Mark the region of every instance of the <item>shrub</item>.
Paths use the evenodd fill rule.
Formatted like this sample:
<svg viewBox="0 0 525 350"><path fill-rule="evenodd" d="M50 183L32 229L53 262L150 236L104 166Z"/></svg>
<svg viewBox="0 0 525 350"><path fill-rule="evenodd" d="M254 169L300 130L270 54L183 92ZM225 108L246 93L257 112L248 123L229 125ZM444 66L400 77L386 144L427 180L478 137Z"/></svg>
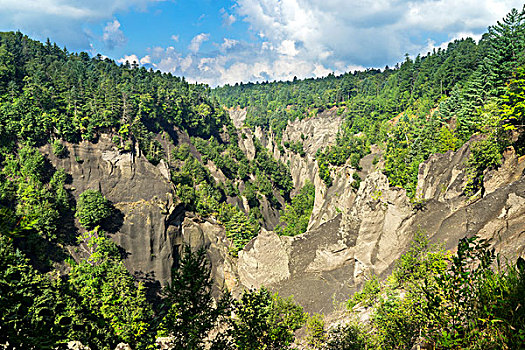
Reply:
<svg viewBox="0 0 525 350"><path fill-rule="evenodd" d="M173 149L171 154L172 158L172 160L177 160L184 161L189 157L190 153L190 149L188 145L186 144L182 144L178 146L177 146Z"/></svg>
<svg viewBox="0 0 525 350"><path fill-rule="evenodd" d="M469 197L474 195L483 187L483 173L485 169L498 167L501 163L502 155L502 148L494 138L487 138L489 139L482 140L475 143L471 146L471 152L466 164L467 182L463 191Z"/></svg>
<svg viewBox="0 0 525 350"><path fill-rule="evenodd" d="M77 204L75 217L78 217L80 224L86 228L89 229L101 224L103 220L108 219L111 215L111 207L109 202L100 192L90 189L83 192L79 197Z"/></svg>
<svg viewBox="0 0 525 350"><path fill-rule="evenodd" d="M54 140L52 144L52 146L53 154L59 158L65 157L67 154L67 148L58 140Z"/></svg>
<svg viewBox="0 0 525 350"><path fill-rule="evenodd" d="M306 341L308 345L313 349L322 349L325 345L327 338L324 328L325 324L323 315L317 313L307 319L306 324Z"/></svg>
<svg viewBox="0 0 525 350"><path fill-rule="evenodd" d="M311 182L307 181L298 194L292 198L292 203L286 205L285 209L281 213L281 223L274 229L279 235L294 236L306 232L315 201L315 187Z"/></svg>
<svg viewBox="0 0 525 350"><path fill-rule="evenodd" d="M351 323L346 325L339 325L335 328L331 329L328 335L328 340L326 350L338 350L342 349L349 350L361 350L367 348L366 335L362 329L355 323Z"/></svg>
<svg viewBox="0 0 525 350"><path fill-rule="evenodd" d="M266 288L262 287L260 290L245 291L235 306L235 315L233 321L233 330L232 335L237 346L240 350L285 349L289 349L290 344L294 341L294 331L303 326L306 320L306 316L301 306L295 303L291 297L286 299L282 298L277 294L272 295Z"/></svg>

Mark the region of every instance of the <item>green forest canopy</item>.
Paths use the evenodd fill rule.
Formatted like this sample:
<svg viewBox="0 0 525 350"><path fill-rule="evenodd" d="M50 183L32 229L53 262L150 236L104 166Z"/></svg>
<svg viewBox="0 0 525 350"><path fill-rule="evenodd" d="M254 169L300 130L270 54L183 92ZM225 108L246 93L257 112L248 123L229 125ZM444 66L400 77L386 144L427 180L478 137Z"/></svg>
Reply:
<svg viewBox="0 0 525 350"><path fill-rule="evenodd" d="M279 191L288 202L282 209L281 232L290 235L303 232L311 212L315 189L308 183L295 197L289 198L293 185L288 167L277 160L255 139L256 158L249 162L237 145L237 132L220 104L249 108L246 125L272 131L280 138L287 122L335 107L345 119L335 145L318 150L316 157L325 183L331 184L330 168L350 161L355 166L373 143L384 145L385 172L393 186L403 186L414 197L418 165L431 154L458 148L476 133L484 136L474 145L467 164L469 180L464 193L471 196L482 188L483 170L500 164L502 148L509 144L508 132L525 124L523 102L525 98L525 12L514 10L489 30L478 44L471 39L456 40L445 48L382 70L373 69L319 79L227 86L211 90L206 86L189 84L182 78L126 64L120 66L108 59L69 52L53 44L36 42L20 33L0 33L0 316L0 343L26 348L53 349L75 339L96 349L109 349L122 341L141 349L153 348L155 335L181 333L180 347L202 347L202 334L221 321L225 330L214 342L221 349L288 348L306 318L301 307L264 289L245 292L237 302L226 297L215 307L191 307L192 303L211 305L209 269L202 252L185 251L175 279L164 290L164 305L153 304L146 296L146 289L125 269L120 249L98 225L111 216L110 204L99 192L89 191L76 207L66 186L68 176L63 169L54 169L36 147L52 142L56 157L66 156L65 142L95 141L101 133L110 133L116 146L123 152L133 152L136 144L153 164L163 159L170 163L172 180L182 204L202 215L215 215L227 230L233 256L258 232L260 216L257 207L263 196L273 203ZM496 258L484 242L474 238L461 241L456 255L446 254L417 236L413 247L400 261L389 284L374 281L350 301L377 305L371 326L373 337L356 326L344 329L327 343L336 350L343 342L366 344L367 340L384 348L412 347L418 335L443 348L456 348L469 342L484 348L493 341L511 348L523 343L523 299L525 268L523 259L494 271L487 268ZM216 184L206 167L181 144L166 155L159 139L159 133L176 145L175 129L186 131L205 162L212 160L228 179L227 184ZM246 184L243 194L252 208L247 213L225 202L227 197L238 196L241 180ZM85 248L90 254L76 262L63 250L64 244ZM72 237L71 222L76 213L88 229ZM191 328L192 320L200 315L209 321L201 328ZM519 154L525 153L523 136L513 144ZM56 262L68 267L69 273L61 276L54 268ZM301 155L301 144L285 146ZM409 298L400 299L401 291L408 293Z"/></svg>

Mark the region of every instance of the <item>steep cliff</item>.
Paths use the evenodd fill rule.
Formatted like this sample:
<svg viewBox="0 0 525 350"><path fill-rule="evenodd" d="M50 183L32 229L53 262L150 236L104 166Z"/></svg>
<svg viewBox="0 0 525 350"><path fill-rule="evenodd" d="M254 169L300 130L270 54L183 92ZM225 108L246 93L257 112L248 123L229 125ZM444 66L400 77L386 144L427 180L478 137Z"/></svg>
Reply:
<svg viewBox="0 0 525 350"><path fill-rule="evenodd" d="M372 158L380 156L380 149L373 147L373 153L362 159L360 175L364 178L357 192L351 188L352 176L357 171L348 165L333 169L334 183L328 190L320 179L314 157L316 147L333 143L339 119L329 112L313 118L290 123L284 132L283 140L298 140L303 133L306 156L302 157L287 150L281 155L271 136L260 135L274 155L289 164L296 188L307 179L316 184L316 198L308 232L297 237L280 237L271 232L265 232L253 240L239 255L238 267L241 283L246 287L266 285L285 295L292 295L310 312L330 312L335 304L344 300L371 274L384 275L389 272L418 230L426 233L433 241L443 243L446 249L453 249L461 237L477 234L490 239L496 249L512 260L525 252L525 158L517 158L511 147L505 152L503 166L485 174L485 196L470 201L463 195L462 188L466 181L465 164L470 153L469 142L455 152L434 155L419 167L417 203L411 203L403 189L389 186L388 179L372 165Z"/></svg>
<svg viewBox="0 0 525 350"><path fill-rule="evenodd" d="M155 291L170 280L172 268L176 266L181 244L188 244L195 248L202 246L208 247L208 255L213 267L212 275L219 290L224 286L234 289L236 285L236 278L231 276L232 263L222 226L196 217L186 212L175 196L174 188L170 181L170 170L163 160L156 166L149 163L137 148L134 152L120 152L111 141L110 135L102 133L96 143L84 141L77 144L65 143L69 155L59 158L53 154L51 145L44 146L41 150L56 168L64 168L71 177L71 183L67 186L75 199L86 189L98 189L114 206L115 212L111 219L110 236L126 253L125 266L140 280L145 281ZM82 246L67 248L74 258L82 257Z"/></svg>
<svg viewBox="0 0 525 350"><path fill-rule="evenodd" d="M288 165L296 188L309 181L316 185L315 202L307 233L294 237L281 237L271 230L279 220L278 211L263 198L261 206L265 227L235 258L229 253L230 243L226 237L224 227L212 218L203 218L185 210L176 198L170 179L170 169L163 160L155 167L138 151L122 153L116 149L109 135L102 134L96 143L65 144L69 152L68 157L54 157L50 144L41 149L55 166L64 168L72 177L70 189L75 198L86 189L97 189L114 204L116 224L110 237L127 252L126 265L134 274L157 288L169 281L171 270L177 263L178 252L182 244L207 247L216 291L226 288L236 295L243 289L266 286L286 296L291 295L310 312L330 313L336 304L347 299L370 274L385 275L404 251L417 230L425 232L434 242L442 242L447 249L453 249L461 237L476 234L491 239L496 248L510 258L525 254L525 159L517 157L511 147L505 152L502 166L485 174L485 196L468 201L461 190L466 180L465 164L470 153L469 142L455 152L434 155L420 166L416 205L408 199L404 189L389 186L388 179L379 170L381 163L371 161L381 156L381 150L374 146L371 153L361 160L361 171L350 166L332 167L333 185L328 188L319 177L315 154L318 148L334 143L341 121L335 110L329 110L314 117L289 123L283 135L282 142L302 140L305 154L301 156L287 149L280 151L273 136L258 129L253 132L247 128L240 128L239 146L251 161L255 155L254 137L260 140L275 158ZM234 123L240 125L246 115L246 110L235 110L230 113ZM217 182L226 178L211 162L206 165ZM227 199L247 210L246 198L240 196ZM358 190L351 186L356 173L363 179ZM73 257L83 253L71 246L70 251ZM190 142L181 133L180 142Z"/></svg>

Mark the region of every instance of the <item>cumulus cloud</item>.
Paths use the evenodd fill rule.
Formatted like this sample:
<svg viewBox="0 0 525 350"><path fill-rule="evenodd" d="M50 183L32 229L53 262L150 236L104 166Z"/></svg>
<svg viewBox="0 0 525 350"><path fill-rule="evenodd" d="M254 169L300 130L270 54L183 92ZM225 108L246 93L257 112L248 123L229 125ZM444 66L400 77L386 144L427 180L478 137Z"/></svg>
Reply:
<svg viewBox="0 0 525 350"><path fill-rule="evenodd" d="M299 52L295 47L295 41L291 40L283 40L277 50L279 53L288 56L296 56Z"/></svg>
<svg viewBox="0 0 525 350"><path fill-rule="evenodd" d="M123 57L117 60L117 62L123 64L127 62L130 64L137 63L137 64L141 62L141 58L140 60L137 55L133 54L129 55L126 55Z"/></svg>
<svg viewBox="0 0 525 350"><path fill-rule="evenodd" d="M235 23L237 19L236 18L233 14L229 14L223 7L220 11L220 12L222 16L222 24L227 27L229 27L234 23Z"/></svg>
<svg viewBox="0 0 525 350"><path fill-rule="evenodd" d="M513 7L522 8L522 0L467 0L463 1L449 0L397 1L375 0L329 0L320 2L316 0L237 0L237 12L250 26L252 30L260 35L268 43L286 53L292 53L310 61L332 66L334 61L339 60L358 65L377 66L400 60L405 52L417 53L427 47L428 39L442 33L451 33L453 37L466 32L478 33L501 18ZM295 42L295 50L291 49L291 42Z"/></svg>
<svg viewBox="0 0 525 350"><path fill-rule="evenodd" d="M140 60L161 70L186 77L188 81L199 81L213 86L244 81L289 80L296 76L301 78L325 76L332 72L336 74L372 67L382 67L402 61L406 52L415 57L418 53L426 54L436 48L446 48L450 41L470 36L477 41L488 25L494 24L514 7L522 8L521 0L467 0L460 2L449 0L393 0L327 0L322 2L315 0L237 0L233 10L237 21L247 22L251 34L247 39L225 38L211 44L218 50L207 52L201 49L202 43L210 40L210 35L205 33L198 34L192 40L186 53L171 46L153 48Z"/></svg>
<svg viewBox="0 0 525 350"><path fill-rule="evenodd" d="M146 8L148 4L160 0L72 0L68 1L60 0L0 0L0 30L10 30L16 28L40 40L44 40L48 37L62 45L66 45L70 48L84 50L89 49L92 35L83 28L85 23L94 23L105 20L111 19L116 12L127 10L131 8L142 10Z"/></svg>
<svg viewBox="0 0 525 350"><path fill-rule="evenodd" d="M191 40L191 42L188 48L191 52L196 53L200 50L200 46L201 46L203 42L205 42L209 40L210 35L206 33L202 33L197 35Z"/></svg>
<svg viewBox="0 0 525 350"><path fill-rule="evenodd" d="M113 22L108 22L105 27L103 33L103 41L107 48L112 49L118 46L122 46L128 41L124 34L120 28L121 25L118 20L114 19Z"/></svg>
<svg viewBox="0 0 525 350"><path fill-rule="evenodd" d="M222 44L220 45L221 51L226 51L229 49L233 48L239 44L239 41L234 39L224 38L224 40Z"/></svg>

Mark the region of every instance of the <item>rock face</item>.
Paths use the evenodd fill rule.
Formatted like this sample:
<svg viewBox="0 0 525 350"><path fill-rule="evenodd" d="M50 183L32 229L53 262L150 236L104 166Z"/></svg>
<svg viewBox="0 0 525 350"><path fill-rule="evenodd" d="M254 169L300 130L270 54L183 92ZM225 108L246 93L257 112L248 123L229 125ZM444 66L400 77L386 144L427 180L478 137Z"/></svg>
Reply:
<svg viewBox="0 0 525 350"><path fill-rule="evenodd" d="M275 284L290 277L289 263L290 247L290 237L279 237L276 233L267 231L263 228L257 238L247 245L244 250L240 252L238 261L240 282L244 286L251 288L259 288L263 285L263 281L267 284ZM269 250L273 253L271 255L267 254Z"/></svg>
<svg viewBox="0 0 525 350"><path fill-rule="evenodd" d="M188 245L193 249L197 249L204 246L207 250L207 257L211 267L211 275L215 283L213 292L216 295L225 289L231 291L233 295L238 295L241 290L239 280L237 273L237 267L233 259L229 253L229 243L224 233L224 228L215 222L210 220L203 220L188 213L182 222L181 233L179 237L181 243Z"/></svg>
<svg viewBox="0 0 525 350"><path fill-rule="evenodd" d="M370 274L387 275L418 230L425 232L434 242L442 243L448 249L455 249L460 238L476 234L491 239L497 250L511 259L525 254L525 159L518 159L512 149L506 150L502 167L485 173L485 195L472 203L461 193L465 182L465 164L470 152L468 143L455 152L434 155L426 162L420 165L416 198L420 205L416 206L409 201L404 189L390 187L386 176L374 169L372 159L381 154L377 148L360 162L363 170L358 173L363 179L358 191L352 190L350 184L356 171L348 165L333 170L334 185L327 189L319 178L314 156L318 139L329 143L334 141L329 125L338 123L333 114L326 115L289 124L283 135L283 140L304 140L305 158L288 151L280 154L270 135L259 135L277 159L289 164L296 187L300 187L306 179L316 184L316 200L308 231L297 237L279 237L271 232L265 232L251 242L239 255L238 267L241 283L246 287L265 285L285 296L291 295L309 311L329 313L337 303L346 300L364 281Z"/></svg>
<svg viewBox="0 0 525 350"><path fill-rule="evenodd" d="M228 111L231 119L235 127L239 129L243 127L245 119L246 119L247 112L246 108L240 109L242 108L236 108L234 109L229 109Z"/></svg>
<svg viewBox="0 0 525 350"><path fill-rule="evenodd" d="M225 286L231 289L237 288L237 279L228 252L228 245L221 226L207 221L201 221L185 212L175 199L173 188L169 180L169 170L163 161L156 166L152 165L138 151L134 153L120 153L113 145L108 135L102 134L97 143L83 142L76 144L66 144L69 154L65 159L54 156L50 144L41 149L55 167L64 169L73 178L69 187L75 199L86 189L97 189L113 204L117 212L111 220L117 223L109 236L128 253L125 262L126 267L139 278L154 285L158 288L170 281L172 268L176 265L182 243L189 244L196 249L204 245L208 250L208 256L212 264L212 275L217 284L217 290ZM69 252L75 257L80 258L73 248Z"/></svg>
<svg viewBox="0 0 525 350"><path fill-rule="evenodd" d="M98 190L113 203L119 213L112 220L118 223L111 238L127 252L128 256L125 263L129 270L142 277L165 282L170 278L174 259L174 231L169 229L172 212L174 208L172 187L167 177L167 166L162 162L156 167L139 154L129 153L120 154L115 148L108 135L102 134L97 143L84 142L66 145L70 156L63 158L54 157L50 144L42 150L56 168L63 168L72 176L71 191L76 199L86 189Z"/></svg>
<svg viewBox="0 0 525 350"><path fill-rule="evenodd" d="M348 164L331 170L334 184L328 189L319 177L315 156L317 149L333 143L341 122L336 110L330 110L311 118L289 123L283 135L283 141L302 141L305 153L303 157L288 150L281 153L273 137L259 129L253 132L245 128L240 130L239 145L251 160L255 156L254 135L278 159L289 165L295 186L299 188L308 180L316 186L315 202L307 233L294 237L279 237L271 230L278 221L278 213L262 197L261 211L267 222L259 234L234 259L229 253L230 244L224 233L224 228L212 219L203 219L184 211L175 198L168 167L162 162L155 167L137 152L119 154L108 135L102 135L97 143L66 144L70 155L64 158L54 157L50 144L41 149L55 166L64 168L72 177L71 192L76 199L86 189L97 189L112 202L117 210L112 238L127 252L126 266L140 278L163 284L170 280L172 267L177 265L180 247L187 243L193 248L206 247L211 264L216 293L226 288L236 296L245 288L266 286L285 296L293 295L309 312L330 313L336 304L347 299L372 274L384 276L391 270L418 229L425 232L433 241L443 243L446 249L454 249L460 238L475 234L491 239L495 247L509 258L525 254L525 159L517 157L513 149L506 150L501 168L484 173L484 195L475 201L469 200L461 193L465 182L465 163L470 153L468 143L455 152L434 155L420 165L417 185L416 206L408 200L404 189L390 187L387 178L379 171L374 158L380 158L381 150L372 147L372 153L361 160L362 170L358 171ZM246 116L246 110L235 110L230 113L236 125L241 126ZM242 198L227 198L242 208L249 208ZM363 179L358 190L350 186L358 174ZM219 181L225 176L219 170L212 168L211 174Z"/></svg>

